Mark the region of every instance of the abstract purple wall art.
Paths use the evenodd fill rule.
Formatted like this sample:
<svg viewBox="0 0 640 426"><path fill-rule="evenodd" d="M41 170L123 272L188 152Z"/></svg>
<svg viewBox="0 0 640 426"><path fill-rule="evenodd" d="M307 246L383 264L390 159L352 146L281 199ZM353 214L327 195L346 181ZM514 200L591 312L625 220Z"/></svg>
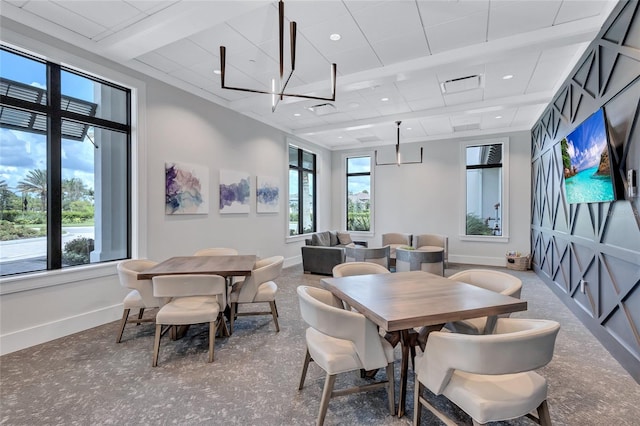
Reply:
<svg viewBox="0 0 640 426"><path fill-rule="evenodd" d="M257 213L275 213L279 212L279 206L280 182L277 177L265 176L258 176L256 188L257 208Z"/></svg>
<svg viewBox="0 0 640 426"><path fill-rule="evenodd" d="M207 167L183 163L167 162L165 165L165 214L171 215L178 214L208 214L209 210L208 196L209 188L209 171Z"/></svg>
<svg viewBox="0 0 640 426"><path fill-rule="evenodd" d="M250 213L250 177L249 173L245 172L224 170L220 170L220 196L219 205L220 213L226 214L229 213Z"/></svg>

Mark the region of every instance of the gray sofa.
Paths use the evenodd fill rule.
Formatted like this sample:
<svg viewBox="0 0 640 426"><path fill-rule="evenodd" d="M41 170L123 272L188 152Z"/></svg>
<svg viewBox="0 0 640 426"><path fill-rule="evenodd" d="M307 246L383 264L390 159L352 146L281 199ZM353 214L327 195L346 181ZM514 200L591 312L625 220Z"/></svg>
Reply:
<svg viewBox="0 0 640 426"><path fill-rule="evenodd" d="M301 247L304 273L309 273L327 275L332 275L333 267L345 261L344 247L359 245L366 246L367 242L357 241L359 242L352 241L350 236L347 232L329 231L314 233L312 237L305 240L306 245Z"/></svg>

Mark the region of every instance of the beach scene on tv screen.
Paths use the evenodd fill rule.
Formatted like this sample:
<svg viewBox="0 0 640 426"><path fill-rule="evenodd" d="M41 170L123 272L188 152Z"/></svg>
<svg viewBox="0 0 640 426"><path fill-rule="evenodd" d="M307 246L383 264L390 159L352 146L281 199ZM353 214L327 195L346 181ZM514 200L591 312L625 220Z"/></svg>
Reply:
<svg viewBox="0 0 640 426"><path fill-rule="evenodd" d="M615 198L611 172L606 129L603 111L598 110L561 141L561 147L563 163L566 195L568 203L588 203L613 201Z"/></svg>

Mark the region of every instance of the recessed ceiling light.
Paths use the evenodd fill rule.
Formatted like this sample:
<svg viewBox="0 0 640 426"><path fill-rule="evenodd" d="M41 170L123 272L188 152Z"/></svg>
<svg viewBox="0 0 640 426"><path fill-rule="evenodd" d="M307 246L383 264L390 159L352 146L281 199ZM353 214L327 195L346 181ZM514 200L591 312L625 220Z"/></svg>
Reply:
<svg viewBox="0 0 640 426"><path fill-rule="evenodd" d="M406 130L412 130L412 128L411 127L407 127Z"/></svg>
<svg viewBox="0 0 640 426"><path fill-rule="evenodd" d="M344 138L341 136L336 137L339 139L340 139Z"/></svg>
<svg viewBox="0 0 640 426"><path fill-rule="evenodd" d="M334 33L329 36L330 40L335 41L339 41L341 39L341 35L337 33Z"/></svg>
<svg viewBox="0 0 640 426"><path fill-rule="evenodd" d="M512 79L514 76L510 74L506 74L508 75L505 75L501 78L505 80Z"/></svg>
<svg viewBox="0 0 640 426"><path fill-rule="evenodd" d="M499 115L494 118L498 119L501 119L502 117L503 116Z"/></svg>
<svg viewBox="0 0 640 426"><path fill-rule="evenodd" d="M221 74L221 70L217 69L216 68L213 72L215 73L213 74L219 75Z"/></svg>
<svg viewBox="0 0 640 426"><path fill-rule="evenodd" d="M388 97L384 97L380 99L382 100L381 101L385 102L389 101L389 98Z"/></svg>
<svg viewBox="0 0 640 426"><path fill-rule="evenodd" d="M298 117L302 115L299 113L296 113L292 114L296 117Z"/></svg>

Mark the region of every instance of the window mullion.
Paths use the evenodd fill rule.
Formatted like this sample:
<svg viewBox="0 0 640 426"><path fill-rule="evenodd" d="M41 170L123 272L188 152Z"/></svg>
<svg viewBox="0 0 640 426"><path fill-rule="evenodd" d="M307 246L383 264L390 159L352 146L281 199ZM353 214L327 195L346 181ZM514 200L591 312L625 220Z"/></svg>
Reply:
<svg viewBox="0 0 640 426"><path fill-rule="evenodd" d="M47 217L47 270L60 269L62 265L62 197L61 185L62 175L62 126L61 103L61 70L58 64L49 63L47 67L47 94L48 104L47 125L47 205L46 213Z"/></svg>

